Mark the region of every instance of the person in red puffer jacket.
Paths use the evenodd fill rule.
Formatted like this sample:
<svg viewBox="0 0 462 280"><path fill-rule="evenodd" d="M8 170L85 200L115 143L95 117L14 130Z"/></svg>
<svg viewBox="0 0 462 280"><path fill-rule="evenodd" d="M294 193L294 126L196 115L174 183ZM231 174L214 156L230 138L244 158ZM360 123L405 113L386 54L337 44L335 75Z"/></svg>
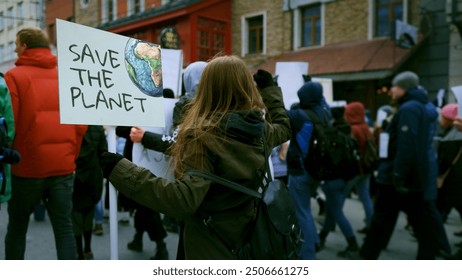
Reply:
<svg viewBox="0 0 462 280"><path fill-rule="evenodd" d="M35 28L24 28L17 33L15 51L18 57L13 68L5 74L5 80L10 91L15 123L15 136L12 147L20 153L22 158L19 164L12 166L12 196L8 206L9 221L5 241L5 259L24 259L28 222L35 205L42 199L44 202L53 227L58 259L76 259L77 254L71 218L74 171L76 167L75 161L78 156L83 136L86 132L87 126L60 124L57 59L49 47L49 40L44 32Z"/></svg>

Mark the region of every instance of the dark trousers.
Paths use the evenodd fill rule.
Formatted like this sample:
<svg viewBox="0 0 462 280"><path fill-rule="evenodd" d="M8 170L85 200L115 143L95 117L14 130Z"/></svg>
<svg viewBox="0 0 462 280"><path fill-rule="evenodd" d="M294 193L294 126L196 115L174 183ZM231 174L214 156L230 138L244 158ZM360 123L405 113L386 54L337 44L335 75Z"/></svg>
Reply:
<svg viewBox="0 0 462 280"><path fill-rule="evenodd" d="M387 245L391 237L399 215L399 211L403 211L407 214L409 222L414 230L418 243L418 248L417 259L434 259L440 248L440 244L437 231L434 226L433 219L430 209L432 204L424 200L422 193L417 193L403 194L396 192L393 186L378 184L377 194L374 212L370 227L360 251L361 257L365 259L378 259L381 252Z"/></svg>
<svg viewBox="0 0 462 280"><path fill-rule="evenodd" d="M150 240L155 241L160 241L164 239L167 235L162 223L161 218L159 213L149 208L139 204L136 205L136 210L134 218L134 224L136 231L142 233L146 231L148 233Z"/></svg>

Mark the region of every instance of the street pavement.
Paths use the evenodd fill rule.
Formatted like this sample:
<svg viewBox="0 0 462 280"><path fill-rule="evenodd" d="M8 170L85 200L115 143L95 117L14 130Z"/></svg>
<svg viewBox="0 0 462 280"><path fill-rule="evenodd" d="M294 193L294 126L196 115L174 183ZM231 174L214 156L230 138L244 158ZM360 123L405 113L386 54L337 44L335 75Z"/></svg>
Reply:
<svg viewBox="0 0 462 280"><path fill-rule="evenodd" d="M56 260L56 254L52 229L48 217L44 221L40 222L35 221L31 215L27 237L25 260ZM381 255L379 259L388 260L410 260L415 259L417 246L417 242L405 228L405 215L401 213L393 235L388 247ZM133 225L133 218L131 218L129 224L118 224L118 255L117 259L124 260L148 260L155 252L155 243L150 240L145 232L143 242L144 248L143 252L134 252L127 249L127 243L132 240L135 231ZM337 226L335 231L330 233L327 239L325 248L317 254L317 259L322 260L335 260L342 259L336 256L337 252L344 249L347 244L340 230ZM104 232L102 236L93 235L92 240L92 248L95 260L111 260L109 225L108 219L103 225ZM352 225L355 230L362 228L364 224L364 213L361 205L356 196L347 199L344 210ZM448 237L453 250L457 250L455 243L462 241L462 238L455 237L453 233L462 230L462 225L458 214L454 210L450 215L445 225ZM2 204L0 212L0 259L4 259L4 238L6 231L8 216L6 210L6 204ZM175 260L176 254L178 239L178 234L169 232L166 241L170 259ZM313 211L316 220L322 222L322 218L317 216L318 211L316 202L312 199ZM360 245L363 241L364 235L357 233L357 238ZM318 230L321 224L317 222Z"/></svg>

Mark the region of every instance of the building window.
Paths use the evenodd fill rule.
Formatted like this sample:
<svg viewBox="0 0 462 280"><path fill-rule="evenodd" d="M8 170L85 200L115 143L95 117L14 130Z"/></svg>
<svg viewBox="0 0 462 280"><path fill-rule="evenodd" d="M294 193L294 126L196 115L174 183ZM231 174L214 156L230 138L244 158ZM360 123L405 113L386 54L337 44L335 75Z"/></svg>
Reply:
<svg viewBox="0 0 462 280"><path fill-rule="evenodd" d="M102 21L104 22L108 22L113 21L117 19L117 0L103 0L102 3Z"/></svg>
<svg viewBox="0 0 462 280"><path fill-rule="evenodd" d="M15 51L14 53L15 47L15 42L9 42L8 45L7 53L8 59L14 59L15 57Z"/></svg>
<svg viewBox="0 0 462 280"><path fill-rule="evenodd" d="M225 41L225 30L226 24L222 22L201 17L199 17L198 20L197 56L197 60L201 60L205 61L210 59L218 53L224 51Z"/></svg>
<svg viewBox="0 0 462 280"><path fill-rule="evenodd" d="M87 8L89 4L89 0L80 0L80 4L81 8Z"/></svg>
<svg viewBox="0 0 462 280"><path fill-rule="evenodd" d="M374 7L375 22L374 35L376 37L382 37L391 36L393 25L397 19L405 21L404 14L404 5L403 0L375 0Z"/></svg>
<svg viewBox="0 0 462 280"><path fill-rule="evenodd" d="M114 20L114 1L110 0L108 2L107 16L108 14L108 21L110 21Z"/></svg>
<svg viewBox="0 0 462 280"><path fill-rule="evenodd" d="M7 26L8 28L12 28L14 23L14 20L13 7L9 7L7 10Z"/></svg>
<svg viewBox="0 0 462 280"><path fill-rule="evenodd" d="M5 60L5 50L4 50L5 48L3 44L1 44L0 47L0 62L6 61Z"/></svg>
<svg viewBox="0 0 462 280"><path fill-rule="evenodd" d="M321 4L313 5L300 8L300 14L301 26L300 30L301 34L300 39L301 37L301 42L300 47L307 47L316 46L321 44Z"/></svg>
<svg viewBox="0 0 462 280"><path fill-rule="evenodd" d="M139 0L134 0L134 5L133 10L135 14L137 14L141 12L141 1Z"/></svg>
<svg viewBox="0 0 462 280"><path fill-rule="evenodd" d="M129 16L135 14L142 13L140 12L144 11L144 0L127 0L128 2L128 14Z"/></svg>
<svg viewBox="0 0 462 280"><path fill-rule="evenodd" d="M242 20L242 32L242 47L243 45L242 53L243 55L254 54L264 54L266 51L266 43L265 45L266 37L266 14L265 13L261 14L256 14L244 16Z"/></svg>
<svg viewBox="0 0 462 280"><path fill-rule="evenodd" d="M263 51L263 17L262 15L250 18L247 19L248 33L248 54L261 54Z"/></svg>
<svg viewBox="0 0 462 280"><path fill-rule="evenodd" d="M4 13L2 10L0 13L0 31L4 30L5 26Z"/></svg>
<svg viewBox="0 0 462 280"><path fill-rule="evenodd" d="M24 17L23 2L18 2L17 7L17 13L18 25L22 25L23 23Z"/></svg>

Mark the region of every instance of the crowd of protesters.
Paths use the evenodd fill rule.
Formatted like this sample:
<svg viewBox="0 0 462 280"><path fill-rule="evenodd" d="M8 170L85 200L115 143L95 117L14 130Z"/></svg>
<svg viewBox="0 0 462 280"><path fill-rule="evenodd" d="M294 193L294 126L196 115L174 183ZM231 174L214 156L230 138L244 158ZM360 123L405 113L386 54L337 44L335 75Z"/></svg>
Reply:
<svg viewBox="0 0 462 280"><path fill-rule="evenodd" d="M207 62L193 62L185 69L183 77L185 92L172 109L172 127L163 134L146 131L138 126L117 128L117 135L125 140L124 153L109 153L103 126L61 125L59 119L57 60L49 48L49 40L41 30L27 27L16 34L16 66L7 72L0 82L0 107L2 122L7 123L2 145L0 202L7 202L8 224L5 239L5 259L24 259L29 218L38 205L44 204L53 228L57 259L80 260L94 259L91 244L91 234L102 235L101 207L105 184L110 181L119 192L120 210L133 213L135 232L133 240L127 243L127 250L142 251L144 231L156 245L154 260L170 259L165 242L167 229L180 235L176 259L238 259L232 249L241 245L248 225L254 218L255 201L243 194L201 177L189 174L189 170L208 172L242 184L256 190L267 158L271 158L274 177L286 182L295 205L303 242L299 254L299 259L316 259L317 252L330 246L327 237L336 226L340 228L347 246L336 255L346 259L378 259L390 241L400 212L405 212L417 242L415 259L461 259L462 251L452 252L444 225L451 210L457 210L462 220L462 118L458 116L458 104L449 104L437 109L414 72L404 71L394 76L389 94L391 106L386 106L387 116L371 126L364 103L353 101L344 106L330 107L324 96L322 84L307 80L298 91L299 102L287 110L282 98L283 93L271 73L261 69L252 74L242 59L235 56L219 56ZM296 136L304 124L319 125L319 120L356 139L359 158L358 173L348 178L341 177L318 181L305 169ZM145 166L137 166L132 159L133 143L166 155L170 160L173 179L155 175ZM345 203L353 191L357 195L364 210L364 228L354 230L344 209ZM375 143L380 160L375 170L365 170L363 163L368 140ZM324 219L318 231L312 211L311 198L317 198ZM357 234L366 235L362 243Z"/></svg>

